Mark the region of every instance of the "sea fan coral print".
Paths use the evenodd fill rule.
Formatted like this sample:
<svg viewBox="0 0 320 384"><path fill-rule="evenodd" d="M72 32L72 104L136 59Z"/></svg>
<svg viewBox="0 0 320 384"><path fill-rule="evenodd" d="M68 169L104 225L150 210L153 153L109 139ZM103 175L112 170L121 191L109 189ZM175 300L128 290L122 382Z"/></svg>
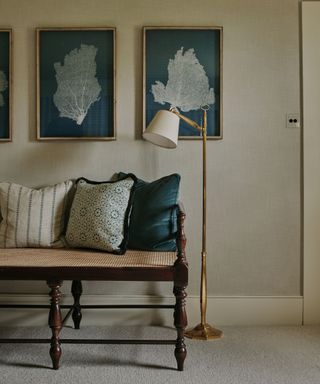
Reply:
<svg viewBox="0 0 320 384"><path fill-rule="evenodd" d="M4 98L2 94L7 88L8 86L8 82L6 76L4 72L0 70L0 107L4 106Z"/></svg>
<svg viewBox="0 0 320 384"><path fill-rule="evenodd" d="M97 48L92 45L81 44L80 49L74 49L65 56L63 65L58 62L53 65L56 72L57 90L53 97L54 104L60 112L59 116L68 118L76 121L77 125L81 125L87 114L92 104L100 100L99 96L101 91L101 87L96 77L96 60Z"/></svg>
<svg viewBox="0 0 320 384"><path fill-rule="evenodd" d="M172 108L180 108L182 111L187 112L193 110L197 110L201 108L201 106L213 104L215 103L214 89L209 87L209 80L203 67L199 62L192 48L184 52L183 51L183 46L175 54L174 59L170 59L168 65L168 80L166 85L159 81L152 85L151 90L154 97L154 101L163 105L168 102Z"/></svg>

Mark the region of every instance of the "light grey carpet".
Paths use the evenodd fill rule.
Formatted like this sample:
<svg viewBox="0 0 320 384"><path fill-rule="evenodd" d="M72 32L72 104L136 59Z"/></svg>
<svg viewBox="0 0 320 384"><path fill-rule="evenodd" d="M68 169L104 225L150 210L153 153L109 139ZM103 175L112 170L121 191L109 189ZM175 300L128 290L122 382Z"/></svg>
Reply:
<svg viewBox="0 0 320 384"><path fill-rule="evenodd" d="M206 342L187 340L188 355L185 364L185 369L182 373L175 370L175 361L173 353L173 346L123 345L62 345L61 368L57 371L52 370L47 344L0 344L0 384L54 384L103 384L162 384L167 383L182 384L320 384L320 327L223 327L224 337L220 340ZM175 331L169 328L153 327L113 327L99 328L85 327L79 331L68 328L64 328L62 336L69 338L79 334L81 338L89 337L112 338L118 337L129 338L138 338L142 337L175 338ZM46 337L50 334L46 328L37 329L33 328L1 328L0 337Z"/></svg>

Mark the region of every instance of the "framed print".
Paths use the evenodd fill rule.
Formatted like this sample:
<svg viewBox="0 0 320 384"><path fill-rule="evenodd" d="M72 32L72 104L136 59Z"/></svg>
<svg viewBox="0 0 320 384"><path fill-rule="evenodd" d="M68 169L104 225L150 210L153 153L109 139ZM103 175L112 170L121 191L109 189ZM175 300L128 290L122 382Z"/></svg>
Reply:
<svg viewBox="0 0 320 384"><path fill-rule="evenodd" d="M115 140L115 28L100 28L38 28L36 32L37 38L37 140L43 140L83 139L88 140Z"/></svg>
<svg viewBox="0 0 320 384"><path fill-rule="evenodd" d="M158 110L175 108L189 118L199 123L201 118L201 107L208 107L207 139L222 139L222 27L144 27L143 32L144 59L143 68L143 93L144 119L143 130L146 128ZM179 139L200 139L199 132L180 120Z"/></svg>
<svg viewBox="0 0 320 384"><path fill-rule="evenodd" d="M0 29L0 142L7 142L12 140L11 127L11 104L12 82L12 70L11 72L12 64L11 48L12 44L12 29Z"/></svg>

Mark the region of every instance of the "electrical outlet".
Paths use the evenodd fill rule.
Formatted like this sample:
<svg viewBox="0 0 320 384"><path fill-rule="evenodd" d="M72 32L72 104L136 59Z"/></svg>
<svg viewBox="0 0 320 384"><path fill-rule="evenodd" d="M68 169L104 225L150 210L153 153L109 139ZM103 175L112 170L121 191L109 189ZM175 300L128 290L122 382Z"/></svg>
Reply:
<svg viewBox="0 0 320 384"><path fill-rule="evenodd" d="M300 114L298 113L289 113L285 116L287 116L286 121L286 127L289 128L300 128Z"/></svg>

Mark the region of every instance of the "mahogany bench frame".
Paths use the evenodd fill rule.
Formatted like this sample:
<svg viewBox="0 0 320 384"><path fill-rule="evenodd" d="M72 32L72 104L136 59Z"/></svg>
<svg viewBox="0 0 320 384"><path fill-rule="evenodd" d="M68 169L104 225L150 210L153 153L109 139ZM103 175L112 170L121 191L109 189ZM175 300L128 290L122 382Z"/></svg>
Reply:
<svg viewBox="0 0 320 384"><path fill-rule="evenodd" d="M51 267L39 266L35 267L15 266L0 267L0 280L41 280L46 281L50 289L50 305L31 305L1 304L0 308L49 308L49 316L48 323L52 333L51 339L28 339L18 338L0 339L0 343L50 343L50 356L52 361L53 369L58 370L61 353L61 343L88 344L171 344L175 345L174 353L177 363L177 369L182 372L187 352L184 339L184 333L187 325L186 304L186 289L188 282L188 266L185 253L186 241L184 229L185 212L180 204L178 211L177 256L175 263L171 266L153 267L123 267L119 268L109 267L102 268L92 267ZM174 323L177 333L177 340L142 340L131 339L127 340L115 339L60 339L60 332L64 324L71 315L73 320L75 329L79 329L82 316L80 308L164 308L174 308ZM173 282L173 293L175 297L175 305L80 305L80 299L82 292L81 280L106 281L156 281ZM60 305L61 294L60 289L64 280L72 280L71 290L74 301L73 305ZM62 319L61 308L69 308L67 315Z"/></svg>

